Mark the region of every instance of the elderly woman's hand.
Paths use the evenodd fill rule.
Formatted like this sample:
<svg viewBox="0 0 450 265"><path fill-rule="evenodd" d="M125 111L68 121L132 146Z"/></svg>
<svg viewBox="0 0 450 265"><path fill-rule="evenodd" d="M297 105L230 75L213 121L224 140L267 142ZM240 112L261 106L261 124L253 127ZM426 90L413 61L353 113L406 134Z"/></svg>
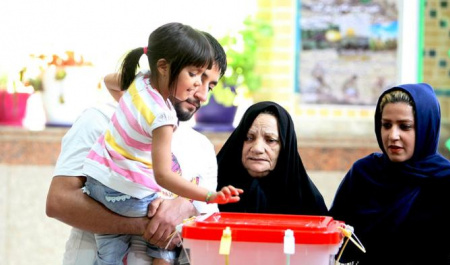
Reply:
<svg viewBox="0 0 450 265"><path fill-rule="evenodd" d="M243 193L244 192L242 189L236 188L230 185L226 186L224 186L221 190L215 193L211 194L207 200L208 203L213 203L224 204L238 202L240 199L239 195Z"/></svg>

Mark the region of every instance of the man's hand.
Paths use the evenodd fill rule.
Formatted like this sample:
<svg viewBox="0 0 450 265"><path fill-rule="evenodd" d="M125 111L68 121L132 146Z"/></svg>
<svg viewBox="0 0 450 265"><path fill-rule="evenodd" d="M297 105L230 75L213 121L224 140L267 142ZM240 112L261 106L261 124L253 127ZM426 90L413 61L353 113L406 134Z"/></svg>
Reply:
<svg viewBox="0 0 450 265"><path fill-rule="evenodd" d="M175 229L176 225L181 224L183 220L198 214L192 203L184 198L179 197L172 200L155 199L149 206L148 217L151 218L143 235L144 239L154 245L164 248L170 239L169 237ZM180 242L179 238L175 236L168 249L172 249Z"/></svg>

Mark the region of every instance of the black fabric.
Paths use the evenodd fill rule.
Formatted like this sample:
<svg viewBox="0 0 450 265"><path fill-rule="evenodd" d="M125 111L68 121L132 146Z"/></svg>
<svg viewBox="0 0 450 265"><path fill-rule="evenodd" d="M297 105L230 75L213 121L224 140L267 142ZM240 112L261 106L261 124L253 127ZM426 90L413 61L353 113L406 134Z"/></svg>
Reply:
<svg viewBox="0 0 450 265"><path fill-rule="evenodd" d="M374 153L357 161L346 175L339 187L329 213L336 219L340 220L354 227L355 232L368 252L364 254L350 243L344 252L341 262L346 262L359 260L359 264L450 264L450 233L448 227L450 207L450 162L437 152L438 148L440 125L440 106L432 87L426 84L409 84L392 88L384 92L382 96L394 89L400 89L408 93L414 101L415 109L415 126L416 137L414 153L409 161L395 163L390 161L383 148L381 137L381 117L379 101L377 105L375 117L375 131L380 148L384 153Z"/></svg>
<svg viewBox="0 0 450 265"><path fill-rule="evenodd" d="M218 189L229 184L244 190L240 202L227 204L219 206L220 211L233 212L291 214L327 215L328 211L322 196L307 174L303 165L298 151L296 135L293 122L288 112L279 105L273 102L260 102L251 106L244 114L240 123L223 146L217 156L218 166ZM276 166L273 171L263 178L254 178L250 176L241 161L243 145L249 129L258 115L266 109L276 114L279 124L279 133L282 146Z"/></svg>

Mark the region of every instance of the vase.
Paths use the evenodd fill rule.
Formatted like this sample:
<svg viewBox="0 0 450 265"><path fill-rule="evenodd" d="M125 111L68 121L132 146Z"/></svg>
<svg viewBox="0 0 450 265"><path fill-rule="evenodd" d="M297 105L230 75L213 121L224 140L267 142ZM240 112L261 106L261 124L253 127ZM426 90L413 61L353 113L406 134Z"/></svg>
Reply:
<svg viewBox="0 0 450 265"><path fill-rule="evenodd" d="M218 103L212 95L211 97L208 104L203 106L196 112L195 117L195 122L194 129L198 131L226 132L229 132L234 130L233 122L236 114L237 107L233 105L234 106L225 106Z"/></svg>
<svg viewBox="0 0 450 265"><path fill-rule="evenodd" d="M0 125L8 126L12 126L23 127L23 121L25 117L27 106L27 101L31 94L29 93L16 92L12 93L5 90L0 90Z"/></svg>
<svg viewBox="0 0 450 265"><path fill-rule="evenodd" d="M70 127L78 117L85 109L97 105L99 98L99 85L100 77L97 73L95 68L90 66L66 66L62 68L51 67L44 73L43 84L44 88L43 93L43 101L47 122L46 126ZM56 78L58 71L64 71L64 78Z"/></svg>

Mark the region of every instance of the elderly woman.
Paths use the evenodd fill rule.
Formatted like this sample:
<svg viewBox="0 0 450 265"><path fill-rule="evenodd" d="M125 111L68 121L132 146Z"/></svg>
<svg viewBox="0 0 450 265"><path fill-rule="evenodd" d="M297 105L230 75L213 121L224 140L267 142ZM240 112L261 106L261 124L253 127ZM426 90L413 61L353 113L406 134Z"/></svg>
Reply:
<svg viewBox="0 0 450 265"><path fill-rule="evenodd" d="M301 160L297 147L297 139L293 122L288 112L281 106L273 102L261 102L253 105L245 112L238 126L231 135L217 155L218 165L218 189L229 184L244 190L239 202L226 205L219 205L220 211L231 212L265 213L284 214L326 215L328 211L322 196L307 174Z"/></svg>

